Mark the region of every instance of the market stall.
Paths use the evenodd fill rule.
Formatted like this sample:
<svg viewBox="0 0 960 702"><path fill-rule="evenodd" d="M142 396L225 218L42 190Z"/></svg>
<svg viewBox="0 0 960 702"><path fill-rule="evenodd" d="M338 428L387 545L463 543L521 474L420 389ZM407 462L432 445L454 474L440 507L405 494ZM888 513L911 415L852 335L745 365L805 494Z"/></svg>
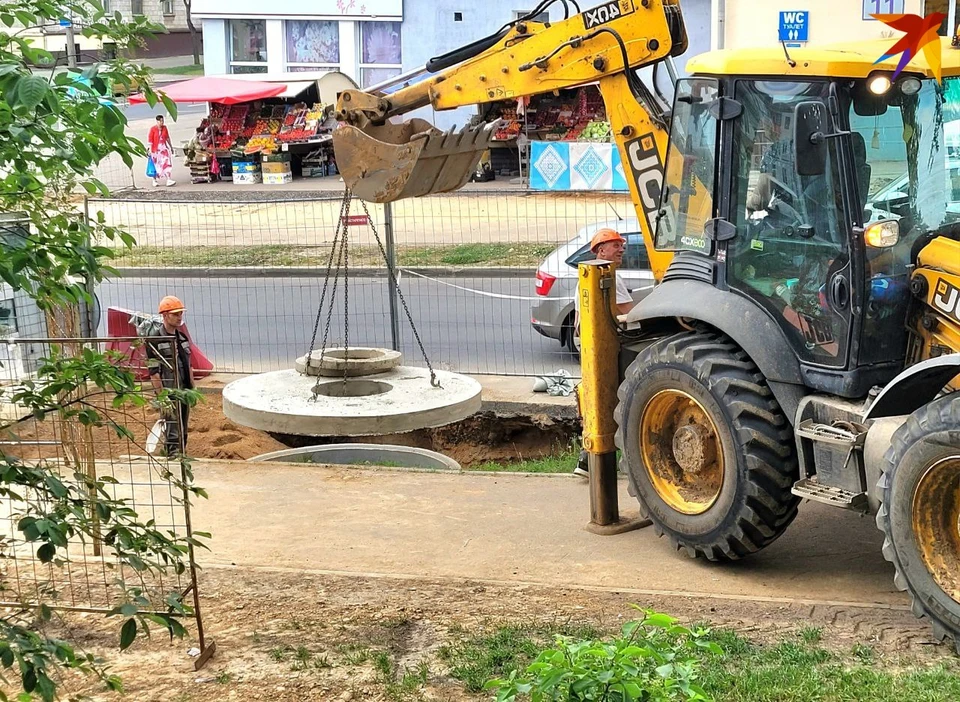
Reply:
<svg viewBox="0 0 960 702"><path fill-rule="evenodd" d="M163 92L174 102L208 102L209 110L198 126L195 138L182 146L194 182L211 182L218 179L230 180L237 185L269 184L282 185L292 182L294 176L317 177L337 174L332 145L333 104L321 102L318 82L309 80L286 81L254 81L232 77L204 77L163 87ZM144 102L143 96L134 96L130 102Z"/></svg>
<svg viewBox="0 0 960 702"><path fill-rule="evenodd" d="M611 130L598 87L592 84L573 89L558 91L528 98L491 103L480 116L485 122L498 118L504 121L495 135L490 154L490 162L493 172L501 176L521 176L535 189L609 189L621 184L626 189L622 176L622 167L618 173L619 156L611 138ZM566 180L559 176L563 173L567 174Z"/></svg>

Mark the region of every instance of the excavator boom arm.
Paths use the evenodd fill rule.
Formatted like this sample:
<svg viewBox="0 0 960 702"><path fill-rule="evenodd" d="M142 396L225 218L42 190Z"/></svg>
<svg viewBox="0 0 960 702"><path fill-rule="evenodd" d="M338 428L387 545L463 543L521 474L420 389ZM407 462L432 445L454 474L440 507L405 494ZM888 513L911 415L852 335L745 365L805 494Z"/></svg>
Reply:
<svg viewBox="0 0 960 702"><path fill-rule="evenodd" d="M517 22L492 46L411 86L382 97L358 91L344 91L338 103L338 119L359 126L368 121L381 125L385 119L427 106L442 110L538 94L577 86L658 62L685 49L686 40L676 0L613 0L555 23ZM448 55L468 55L470 46ZM484 45L482 40L475 43L478 49Z"/></svg>
<svg viewBox="0 0 960 702"><path fill-rule="evenodd" d="M597 81L621 157L655 277L660 279L673 256L655 250L653 226L658 210L668 136L667 125L660 106L634 72L635 68L654 64L686 49L686 36L677 0L613 0L556 23L518 22L485 39L434 60L442 68L432 77L386 96L355 90L345 91L339 98L337 116L341 123L333 134L338 166L347 186L360 198L380 203L458 189L467 182L484 150L488 149L497 123L443 133L419 118L398 125L387 120L428 105L440 110L540 94Z"/></svg>

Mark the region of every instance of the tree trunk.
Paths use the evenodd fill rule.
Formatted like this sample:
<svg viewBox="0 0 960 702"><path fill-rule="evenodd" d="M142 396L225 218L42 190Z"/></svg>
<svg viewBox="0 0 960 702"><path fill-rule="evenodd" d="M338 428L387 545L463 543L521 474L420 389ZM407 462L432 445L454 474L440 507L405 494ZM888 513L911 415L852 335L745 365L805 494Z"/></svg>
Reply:
<svg viewBox="0 0 960 702"><path fill-rule="evenodd" d="M188 28L190 32L193 52L193 57L194 65L201 65L200 52L200 37L192 20L191 8L192 0L184 0L184 4L186 11L186 20Z"/></svg>

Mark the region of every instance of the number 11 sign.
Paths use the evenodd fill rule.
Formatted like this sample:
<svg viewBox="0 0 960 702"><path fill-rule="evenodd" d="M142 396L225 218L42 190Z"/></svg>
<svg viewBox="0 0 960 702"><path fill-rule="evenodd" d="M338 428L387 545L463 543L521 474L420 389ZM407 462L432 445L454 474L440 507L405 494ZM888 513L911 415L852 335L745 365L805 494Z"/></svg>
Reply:
<svg viewBox="0 0 960 702"><path fill-rule="evenodd" d="M904 0L862 0L862 20L875 20L871 15L880 14L904 14Z"/></svg>

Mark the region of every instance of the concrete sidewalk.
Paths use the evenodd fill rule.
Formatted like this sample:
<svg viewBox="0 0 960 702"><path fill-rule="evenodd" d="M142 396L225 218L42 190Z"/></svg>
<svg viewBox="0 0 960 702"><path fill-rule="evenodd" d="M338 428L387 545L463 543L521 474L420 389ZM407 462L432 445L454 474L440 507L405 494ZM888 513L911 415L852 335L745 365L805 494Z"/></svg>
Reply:
<svg viewBox="0 0 960 702"><path fill-rule="evenodd" d="M649 528L613 537L598 537L584 530L589 511L586 481L571 477L506 474L426 473L392 470L328 468L314 465L195 463L197 482L209 491L210 499L199 501L194 512L194 528L214 533L210 552L199 551L200 564L289 569L318 572L587 587L658 594L682 594L764 601L876 605L907 608L907 597L893 590L892 571L880 553L882 539L871 519L814 504L803 505L799 519L780 540L761 553L740 563L720 565L681 556ZM635 503L620 480L622 511L633 510Z"/></svg>

